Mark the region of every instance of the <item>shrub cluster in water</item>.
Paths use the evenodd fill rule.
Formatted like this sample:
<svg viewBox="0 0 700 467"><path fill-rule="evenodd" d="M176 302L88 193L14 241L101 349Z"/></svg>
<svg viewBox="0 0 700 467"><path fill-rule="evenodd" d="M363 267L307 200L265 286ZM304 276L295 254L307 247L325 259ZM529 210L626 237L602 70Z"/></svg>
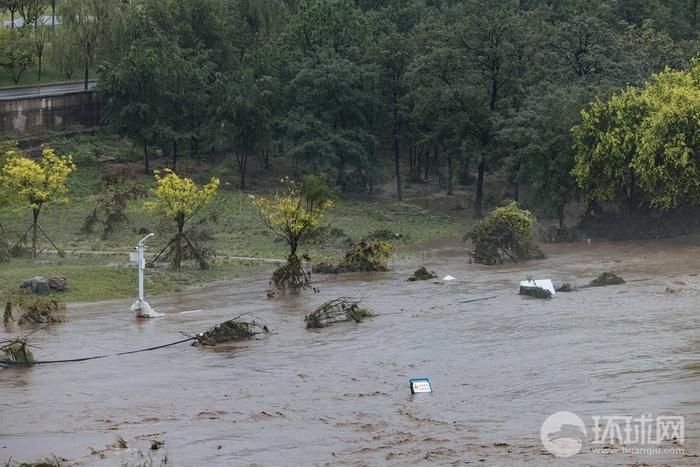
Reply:
<svg viewBox="0 0 700 467"><path fill-rule="evenodd" d="M342 297L325 302L309 315L305 316L306 328L322 328L335 323L348 321L361 322L363 318L375 316L371 310L360 306L360 301L355 299Z"/></svg>
<svg viewBox="0 0 700 467"><path fill-rule="evenodd" d="M514 201L508 206L497 208L485 218L476 223L463 239L470 239L474 248L472 255L475 262L490 265L503 263L507 259L515 261L544 257L534 240L533 229L536 219L529 211L520 209Z"/></svg>
<svg viewBox="0 0 700 467"><path fill-rule="evenodd" d="M592 281L589 285L595 287L601 286L616 285L624 284L625 283L624 279L611 272L603 272L599 277Z"/></svg>
<svg viewBox="0 0 700 467"><path fill-rule="evenodd" d="M16 322L20 325L31 323L52 323L65 321L65 315L66 307L64 302L50 295L33 294L29 290L21 288L12 293L8 298L5 306L4 321L6 323Z"/></svg>
<svg viewBox="0 0 700 467"><path fill-rule="evenodd" d="M415 271L412 276L407 279L409 281L420 281L433 279L438 277L433 271L428 271L425 267L421 267Z"/></svg>
<svg viewBox="0 0 700 467"><path fill-rule="evenodd" d="M358 242L350 244L347 248L343 260L336 265L325 263L321 263L315 266L311 271L315 273L334 274L350 272L357 272L388 271L387 261L390 253L393 249L393 245L382 241L372 241L362 240Z"/></svg>

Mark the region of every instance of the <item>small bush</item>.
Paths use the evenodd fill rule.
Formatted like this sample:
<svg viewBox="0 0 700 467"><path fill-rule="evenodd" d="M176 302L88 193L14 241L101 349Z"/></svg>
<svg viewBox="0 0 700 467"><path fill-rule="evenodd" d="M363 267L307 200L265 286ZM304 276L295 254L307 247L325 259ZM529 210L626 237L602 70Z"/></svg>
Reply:
<svg viewBox="0 0 700 467"><path fill-rule="evenodd" d="M592 281L589 285L595 287L601 286L616 285L624 284L625 283L624 279L611 272L603 272L599 277Z"/></svg>
<svg viewBox="0 0 700 467"><path fill-rule="evenodd" d="M474 248L472 255L475 262L490 265L503 263L507 259L517 262L523 260L545 257L537 246L533 236L533 227L536 220L530 212L518 208L517 204L513 202L507 206L496 209L485 218L476 223L463 239L470 239Z"/></svg>
<svg viewBox="0 0 700 467"><path fill-rule="evenodd" d="M352 243L347 247L343 260L337 265L326 263L320 263L313 268L311 272L326 274L334 274L350 272L365 272L388 271L387 261L390 253L393 249L393 245L386 242L361 240L363 241Z"/></svg>
<svg viewBox="0 0 700 467"><path fill-rule="evenodd" d="M413 275L406 280L411 281L420 281L433 279L438 276L432 271L428 271L425 267L421 267L415 271Z"/></svg>
<svg viewBox="0 0 700 467"><path fill-rule="evenodd" d="M537 298L548 299L553 297L551 291L540 287L533 287L521 286L519 293L521 295L525 295Z"/></svg>
<svg viewBox="0 0 700 467"><path fill-rule="evenodd" d="M249 322L232 319L222 323L197 336L197 343L204 346L213 346L245 339L251 339L260 334L265 334L269 333L267 326L254 322L256 321Z"/></svg>
<svg viewBox="0 0 700 467"><path fill-rule="evenodd" d="M55 298L51 295L33 294L25 289L18 289L10 295L5 305L4 320L5 323L17 322L19 325L35 323L55 323L65 321L65 316L66 306L64 302Z"/></svg>
<svg viewBox="0 0 700 467"><path fill-rule="evenodd" d="M309 315L305 316L305 321L307 329L312 328L322 328L335 323L348 321L361 322L363 318L376 316L371 310L360 306L360 301L350 298L342 298L342 297L325 302Z"/></svg>
<svg viewBox="0 0 700 467"><path fill-rule="evenodd" d="M5 365L10 366L29 366L34 360L33 354L29 348L25 338L18 338L12 340L0 342L0 361L5 362Z"/></svg>

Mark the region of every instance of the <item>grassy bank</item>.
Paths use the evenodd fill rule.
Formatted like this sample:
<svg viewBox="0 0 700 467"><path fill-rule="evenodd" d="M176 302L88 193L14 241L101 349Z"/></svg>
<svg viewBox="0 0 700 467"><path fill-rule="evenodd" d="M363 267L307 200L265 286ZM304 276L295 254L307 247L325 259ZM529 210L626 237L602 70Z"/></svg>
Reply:
<svg viewBox="0 0 700 467"><path fill-rule="evenodd" d="M84 78L84 70L78 69L70 78L64 73L49 63L42 66L42 73L41 86L57 83L78 82L83 82ZM38 66L35 64L30 67L22 74L18 83L14 82L9 73L0 67L0 88L7 88L29 86L35 86L39 85L38 76ZM91 70L89 79L93 80L98 79L97 70Z"/></svg>
<svg viewBox="0 0 700 467"><path fill-rule="evenodd" d="M55 145L74 154L79 169L69 179L69 203L50 206L41 215L40 223L58 247L69 252L65 259L53 254L43 254L38 259L18 258L0 267L0 291L7 293L23 279L37 275L61 274L69 278L71 289L66 298L70 301L90 301L134 296L136 269L128 265L128 253L143 235L138 232L144 229L156 232L156 237L149 243L151 252L158 252L173 235L172 228L144 206L147 199L139 199L130 203L126 212L129 222L104 240L100 238L100 225L92 235L79 233L84 221L96 206L98 185L104 173L125 170L130 174L131 181L150 189L154 186L152 178L143 174L140 162L131 159L129 147L114 137L95 136L69 141L56 141ZM259 264L228 259L235 256L285 259L287 252L286 245L265 228L249 197L251 193L257 196L274 191L279 175L266 173L253 182L253 191L236 190L237 175L229 165L213 160L204 162L183 160L180 171L202 182L214 174L222 179L222 186L211 209L217 218L204 227L211 239L205 245L214 250L217 256L211 269L202 272L189 261L181 273L162 268L149 269L146 287L149 295L180 291L195 284L240 276L253 267L273 267ZM400 203L378 197L374 199L344 199L339 201L326 218L327 224L334 229L331 234L307 243L304 248L315 261L338 259L349 239L357 240L375 231L385 229L401 236L393 241L398 247L463 233L466 227L466 219L449 212L434 212L411 202ZM31 212L27 207L0 207L0 218L8 239L14 244L31 223ZM167 160L155 160L155 167L165 165ZM52 248L48 242L42 241L41 247Z"/></svg>

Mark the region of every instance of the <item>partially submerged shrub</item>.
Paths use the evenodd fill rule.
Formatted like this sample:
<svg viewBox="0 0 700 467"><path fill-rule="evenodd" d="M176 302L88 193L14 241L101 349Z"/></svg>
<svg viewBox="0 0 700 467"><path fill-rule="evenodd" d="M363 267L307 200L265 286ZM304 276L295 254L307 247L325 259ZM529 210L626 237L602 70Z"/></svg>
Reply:
<svg viewBox="0 0 700 467"><path fill-rule="evenodd" d="M25 338L17 338L11 340L0 342L0 361L3 362L1 366L29 366L34 360L33 354L29 348Z"/></svg>
<svg viewBox="0 0 700 467"><path fill-rule="evenodd" d="M518 208L517 204L514 202L504 207L497 208L486 217L475 224L469 232L465 235L464 240L470 239L474 248L472 255L475 262L490 265L502 263L507 259L517 262L523 260L543 257L542 253L537 246L533 236L534 217L529 211Z"/></svg>
<svg viewBox="0 0 700 467"><path fill-rule="evenodd" d="M573 288L570 283L565 283L560 286L560 287L556 289L556 292L572 292L573 290Z"/></svg>
<svg viewBox="0 0 700 467"><path fill-rule="evenodd" d="M519 295L525 295L537 298L547 299L552 298L552 294L550 290L539 287L520 286Z"/></svg>
<svg viewBox="0 0 700 467"><path fill-rule="evenodd" d="M344 257L337 266L327 263L320 263L313 268L312 272L317 273L334 274L350 272L363 272L388 271L387 261L390 253L393 249L393 245L386 242L378 241L369 241L363 240L356 243L351 243L347 248Z"/></svg>
<svg viewBox="0 0 700 467"><path fill-rule="evenodd" d="M16 322L20 325L34 323L53 323L65 321L65 315L66 307L64 302L50 295L43 295L33 294L29 291L25 289L18 289L9 296L5 306L4 321L6 323Z"/></svg>
<svg viewBox="0 0 700 467"><path fill-rule="evenodd" d="M236 319L232 319L213 327L207 331L196 336L197 343L204 346L213 346L245 339L250 339L259 334L268 334L269 330L267 326L254 322L256 321L248 322Z"/></svg>
<svg viewBox="0 0 700 467"><path fill-rule="evenodd" d="M368 241L362 240L361 242L350 244L346 250L345 255L339 266L346 271L388 271L387 260L390 253L393 249L392 245L386 242L380 241Z"/></svg>
<svg viewBox="0 0 700 467"><path fill-rule="evenodd" d="M363 318L376 316L371 310L360 306L360 300L342 297L325 302L312 313L304 318L306 324L306 328L322 328L335 323L348 321L361 322Z"/></svg>
<svg viewBox="0 0 700 467"><path fill-rule="evenodd" d="M417 281L428 280L436 278L438 276L432 271L428 271L425 267L421 267L415 271L412 276L407 279L409 281Z"/></svg>
<svg viewBox="0 0 700 467"><path fill-rule="evenodd" d="M595 287L599 286L618 285L625 283L624 279L611 272L603 272L599 277L592 281L589 285Z"/></svg>

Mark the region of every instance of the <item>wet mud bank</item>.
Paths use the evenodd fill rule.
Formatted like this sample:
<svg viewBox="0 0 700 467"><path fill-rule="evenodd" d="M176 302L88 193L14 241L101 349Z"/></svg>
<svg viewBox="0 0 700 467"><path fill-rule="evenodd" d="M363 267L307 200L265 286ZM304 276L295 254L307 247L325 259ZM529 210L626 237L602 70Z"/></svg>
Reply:
<svg viewBox="0 0 700 467"><path fill-rule="evenodd" d="M171 465L313 465L334 464L377 465L410 463L516 465L632 465L698 465L700 450L700 323L700 239L556 245L545 246L547 259L499 266L469 265L461 243L452 240L422 245L419 259L392 264L393 271L312 277L321 292L266 299L267 271L241 281L210 286L167 298L154 299L151 304L166 317L136 322L129 313L129 300L69 306L68 322L52 325L31 336L36 359L71 358L154 346L181 339L181 332L198 332L245 312L267 324L273 334L264 338L216 348L191 347L187 344L139 354L71 364L0 370L0 460L34 461L53 455L88 465L142 464L150 456L156 466L166 457ZM586 417L597 415L679 415L685 417L684 453L671 455L595 454L585 445L581 453L563 462L549 454L540 443L540 425L551 413L564 410ZM304 316L321 304L340 295L360 298L378 315L362 323L340 323L322 330L305 330ZM556 283L587 284L604 271L612 271L628 280L625 285L584 289L542 301L518 295L518 282L528 277L553 279ZM433 394L410 396L408 379L431 377ZM405 281L420 266L458 280ZM166 442L158 451L149 451L153 438ZM113 446L118 435L128 442L128 447ZM3 337L18 335L23 331L8 328ZM468 302L489 295L492 300Z"/></svg>

